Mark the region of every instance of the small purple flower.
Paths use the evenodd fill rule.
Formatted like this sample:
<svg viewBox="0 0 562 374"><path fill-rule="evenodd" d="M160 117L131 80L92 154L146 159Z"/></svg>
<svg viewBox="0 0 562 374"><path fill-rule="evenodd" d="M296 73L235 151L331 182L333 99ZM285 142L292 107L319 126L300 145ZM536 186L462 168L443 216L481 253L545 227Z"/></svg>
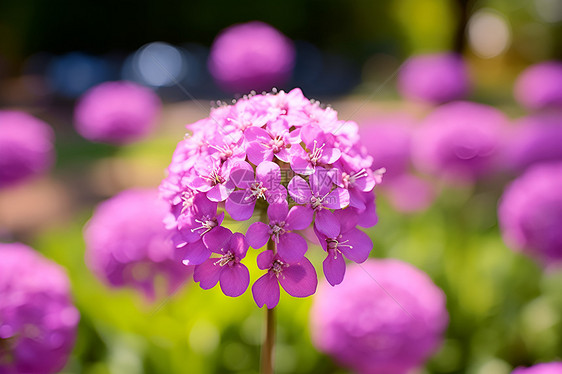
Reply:
<svg viewBox="0 0 562 374"><path fill-rule="evenodd" d="M522 72L515 83L514 92L515 97L520 104L525 107L531 109L558 108L562 108L562 62L556 61L548 61L533 65Z"/></svg>
<svg viewBox="0 0 562 374"><path fill-rule="evenodd" d="M55 157L53 144L54 140L54 134L50 127L42 121L23 112L15 111L1 111L0 112L0 189L23 181L29 178L44 173L52 166Z"/></svg>
<svg viewBox="0 0 562 374"><path fill-rule="evenodd" d="M225 239L214 242L209 246L213 252L221 256L210 258L201 264L195 267L194 276L194 280L200 283L201 288L206 289L212 289L219 281L221 289L226 296L235 297L242 295L248 287L250 280L249 271L245 265L241 264L241 260L245 257L249 246L244 236L240 233L232 234L229 230L230 236Z"/></svg>
<svg viewBox="0 0 562 374"><path fill-rule="evenodd" d="M453 53L438 53L413 56L404 63L398 75L398 89L403 96L410 99L424 101L437 104L464 98L468 93L470 86L468 71L467 67L461 56Z"/></svg>
<svg viewBox="0 0 562 374"><path fill-rule="evenodd" d="M425 273L406 263L396 260L378 260L372 259L361 265L350 265L345 279L337 288L325 283L320 286L311 309L310 320L313 343L318 349L334 358L337 362L361 374L405 374L420 366L438 349L448 322L448 316L445 304L445 295L431 280ZM395 297L399 303L387 294L387 292Z"/></svg>
<svg viewBox="0 0 562 374"><path fill-rule="evenodd" d="M260 199L266 200L269 204L279 203L286 200L287 195L287 191L285 187L281 185L281 173L279 165L268 161L264 161L257 166L255 176L252 167L246 163L240 163L235 170L232 171L232 179L234 184L241 189L231 193L225 204L225 208L232 218L239 221L247 220L252 216L257 201Z"/></svg>
<svg viewBox="0 0 562 374"><path fill-rule="evenodd" d="M235 188L234 184L229 178L231 170L233 166L233 162L221 162L220 158L216 157L210 157L208 158L200 159L194 166L195 175L188 185L198 191L205 192L208 199L212 201L219 202L226 200Z"/></svg>
<svg viewBox="0 0 562 374"><path fill-rule="evenodd" d="M322 247L327 252L327 256L323 263L324 273L328 282L333 286L340 284L344 278L346 267L344 256L349 259L357 263L362 263L366 261L373 247L373 243L367 234L356 228L357 215L350 209L336 211L335 214L340 224L340 231L337 235L331 236L327 236L315 229L315 232Z"/></svg>
<svg viewBox="0 0 562 374"><path fill-rule="evenodd" d="M66 363L74 345L77 327L80 316L71 299L70 283L64 269L25 245L17 243L7 244L0 243L0 373L12 374L23 373L35 373L54 374L62 370Z"/></svg>
<svg viewBox="0 0 562 374"><path fill-rule="evenodd" d="M339 234L340 226L339 222L329 209L342 209L349 205L349 193L346 189L338 187L332 189L332 183L330 174L324 168L318 168L315 173L309 177L310 186L301 176L295 176L289 183L288 187L289 193L293 200L298 204L305 204L307 209L316 212L314 227L319 231L324 234L331 237Z"/></svg>
<svg viewBox="0 0 562 374"><path fill-rule="evenodd" d="M480 104L468 102L453 102L441 106L436 109L426 118L413 138L413 161L420 170L436 175L453 182L472 182L491 173L497 169L499 162L503 136L508 126L508 121L504 114L495 108Z"/></svg>
<svg viewBox="0 0 562 374"><path fill-rule="evenodd" d="M289 132L289 125L285 119L281 119L267 125L265 129L258 127L251 127L244 132L247 141L249 142L247 152L249 161L256 165L264 161L272 161L274 157L284 162L289 163L292 158L292 154L296 148L291 148L301 142L298 131Z"/></svg>
<svg viewBox="0 0 562 374"><path fill-rule="evenodd" d="M515 369L511 374L557 374L562 373L562 362L551 362L547 363L543 363L539 364L526 368L520 367Z"/></svg>
<svg viewBox="0 0 562 374"><path fill-rule="evenodd" d="M539 164L530 168L507 187L499 203L498 216L504 239L510 247L528 254L540 260L546 265L559 266L562 262L562 213L562 195L560 191L562 184L562 162L547 164Z"/></svg>
<svg viewBox="0 0 562 374"><path fill-rule="evenodd" d="M166 229L163 221L168 213L168 205L163 201L159 200L157 192L153 190L133 190L124 191L97 206L92 217L87 224L84 231L84 237L86 244L86 264L97 277L114 287L133 287L144 293L148 299L156 298L155 278L163 276L168 282L167 292L171 294L179 288L191 273L191 269L181 264L183 250L177 250L172 241L172 231Z"/></svg>
<svg viewBox="0 0 562 374"><path fill-rule="evenodd" d="M279 255L283 258L290 262L299 261L306 253L308 246L305 239L292 231L295 230L304 230L311 224L312 220L313 211L303 206L293 206L289 212L288 206L289 205L285 202L270 205L267 211L269 220L269 224L258 222L253 223L248 229L246 237L251 247L258 249L264 246L268 240L272 240L276 244Z"/></svg>
<svg viewBox="0 0 562 374"><path fill-rule="evenodd" d="M161 109L161 103L157 95L149 89L134 83L125 81L105 82L89 90L82 96L75 109L74 117L76 130L85 138L92 141L122 145L137 141L147 136L153 129Z"/></svg>
<svg viewBox="0 0 562 374"><path fill-rule="evenodd" d="M256 21L232 26L219 33L211 48L208 64L210 72L219 85L225 90L235 92L241 92L269 90L276 85L281 85L290 77L295 61L295 51L292 42L286 37L274 28L264 23Z"/></svg>
<svg viewBox="0 0 562 374"><path fill-rule="evenodd" d="M302 257L301 261L292 263L288 262L270 250L266 250L258 255L257 262L259 270L267 270L267 273L260 277L252 286L252 292L255 302L260 308L266 305L268 309L272 309L278 304L280 296L279 283L287 293L294 297L307 297L315 293L318 281L314 267L306 257Z"/></svg>
<svg viewBox="0 0 562 374"><path fill-rule="evenodd" d="M318 126L309 125L302 128L300 132L300 136L307 148L307 151L300 148L295 148L291 162L292 169L297 173L307 175L313 174L318 166L330 165L337 161L341 155L341 151L333 146L329 134L325 134Z"/></svg>
<svg viewBox="0 0 562 374"><path fill-rule="evenodd" d="M217 214L218 203L208 200L204 194L198 194L193 197L192 205L189 213L179 217L177 224L177 233L173 240L178 248L184 248L184 254L183 263L186 265L197 265L202 263L208 259L214 249L208 244L213 243L221 242L231 234L229 230L221 226L224 216L224 212Z"/></svg>

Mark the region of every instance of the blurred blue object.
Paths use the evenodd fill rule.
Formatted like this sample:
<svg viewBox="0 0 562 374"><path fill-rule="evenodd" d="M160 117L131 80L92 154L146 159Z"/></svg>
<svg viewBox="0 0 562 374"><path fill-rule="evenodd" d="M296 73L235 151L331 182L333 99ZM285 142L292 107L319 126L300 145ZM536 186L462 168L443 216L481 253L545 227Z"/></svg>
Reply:
<svg viewBox="0 0 562 374"><path fill-rule="evenodd" d="M101 58L89 55L79 52L73 52L54 58L49 65L47 72L47 79L55 93L65 97L72 98L78 97L88 89L98 84L113 78L109 64Z"/></svg>

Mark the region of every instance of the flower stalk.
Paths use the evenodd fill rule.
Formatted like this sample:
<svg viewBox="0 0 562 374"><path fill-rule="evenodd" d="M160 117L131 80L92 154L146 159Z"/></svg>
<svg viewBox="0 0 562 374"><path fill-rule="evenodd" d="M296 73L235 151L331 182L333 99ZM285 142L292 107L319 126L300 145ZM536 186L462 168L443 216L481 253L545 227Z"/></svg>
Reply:
<svg viewBox="0 0 562 374"><path fill-rule="evenodd" d="M265 333L261 354L261 374L274 374L273 365L273 354L275 342L275 308L266 308L266 312ZM275 255L277 253L275 242L271 239L267 242L268 250L272 250Z"/></svg>

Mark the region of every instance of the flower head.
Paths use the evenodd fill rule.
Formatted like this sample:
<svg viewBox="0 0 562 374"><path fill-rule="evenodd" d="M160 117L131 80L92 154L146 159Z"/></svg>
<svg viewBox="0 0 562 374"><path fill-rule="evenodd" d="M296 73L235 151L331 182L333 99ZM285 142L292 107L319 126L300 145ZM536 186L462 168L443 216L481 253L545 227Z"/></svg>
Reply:
<svg viewBox="0 0 562 374"><path fill-rule="evenodd" d="M398 88L401 94L407 98L417 100L433 103L441 103L461 99L465 97L469 90L470 86L468 70L461 56L451 53L439 53L414 56L407 60L402 67L398 76Z"/></svg>
<svg viewBox="0 0 562 374"><path fill-rule="evenodd" d="M160 99L150 89L131 82L122 81L106 82L92 88L83 95L76 107L74 120L76 129L83 137L91 141L115 144L127 144L141 139L150 133L153 129L161 107Z"/></svg>
<svg viewBox="0 0 562 374"><path fill-rule="evenodd" d="M246 96L229 106L224 105L212 110L210 117L187 127L193 132L179 143L168 168L168 175L160 186L161 196L169 203L170 213L166 220L167 227L176 231L175 243L184 253L184 264L196 265L195 278L203 288L212 288L219 282L224 293L235 297L247 289L246 266L241 263L247 249L234 250L226 245L231 239L262 251L259 267L269 272L252 289L258 305L271 307L278 302L279 287L276 279L292 296L309 296L316 288L316 273L306 256L308 243L301 235L312 224L319 235L336 240L361 240L360 248L349 254L343 247L335 250L355 261L363 261L371 250L370 239L354 227L371 227L377 222L373 189L381 180L380 172L371 170L372 160L359 141L357 123L338 121L337 113L305 98L299 88L288 92ZM237 227L247 231L246 238L240 233L233 233L225 227L225 222L237 221ZM351 219L342 224L339 219L342 213ZM306 274L302 284L295 277L299 274ZM273 293L270 298L264 294L268 289ZM244 221L252 221L252 225L244 226ZM268 249L262 249L268 241ZM274 274L275 282L269 280Z"/></svg>
<svg viewBox="0 0 562 374"><path fill-rule="evenodd" d="M32 249L22 244L0 244L0 373L57 373L63 368L73 347L80 314L72 304L69 281L64 270Z"/></svg>
<svg viewBox="0 0 562 374"><path fill-rule="evenodd" d="M233 92L246 92L252 90L269 90L273 87L284 84L290 76L295 62L295 51L292 42L276 29L264 23L255 21L231 26L218 35L211 48L208 64L209 70L216 81L223 89Z"/></svg>
<svg viewBox="0 0 562 374"><path fill-rule="evenodd" d="M143 292L150 300L156 296L155 283L156 276L163 276L168 282L168 292L172 293L180 287L191 273L191 269L181 265L185 250L176 250L172 240L172 232L165 227L164 220L168 212L168 205L159 199L156 190L127 190L98 205L92 217L86 226L84 234L86 245L86 261L89 268L101 279L113 287L133 287Z"/></svg>
<svg viewBox="0 0 562 374"><path fill-rule="evenodd" d="M562 372L562 362L551 362L549 363L543 363L535 365L531 367L526 368L520 367L515 369L511 374L557 374Z"/></svg>
<svg viewBox="0 0 562 374"><path fill-rule="evenodd" d="M559 189L562 184L562 162L549 164L539 164L529 169L509 185L501 198L498 210L499 222L505 240L511 248L522 251L542 261L546 264L551 263L560 264L562 260L562 232L560 228L562 224L562 196Z"/></svg>
<svg viewBox="0 0 562 374"><path fill-rule="evenodd" d="M51 167L54 161L54 135L50 127L42 121L23 112L15 111L8 111L0 110L0 188L6 187L25 180L31 177L45 172Z"/></svg>
<svg viewBox="0 0 562 374"><path fill-rule="evenodd" d="M383 374L404 374L421 365L437 349L448 322L444 293L432 282L427 275L409 264L396 260L370 260L361 265L350 266L345 280L338 287L332 287L327 284L322 284L315 298L310 317L313 341L317 348L333 357L336 361L360 373ZM393 295L394 299L387 294Z"/></svg>
<svg viewBox="0 0 562 374"><path fill-rule="evenodd" d="M413 151L413 160L420 170L457 182L471 182L496 170L499 159L502 136L507 126L507 118L498 110L485 105L467 102L456 102L446 104L434 110L423 122L421 127L414 138Z"/></svg>
<svg viewBox="0 0 562 374"><path fill-rule="evenodd" d="M520 104L529 109L558 108L562 107L562 63L555 61L549 61L536 64L531 66L522 72L515 83L514 92L515 97Z"/></svg>

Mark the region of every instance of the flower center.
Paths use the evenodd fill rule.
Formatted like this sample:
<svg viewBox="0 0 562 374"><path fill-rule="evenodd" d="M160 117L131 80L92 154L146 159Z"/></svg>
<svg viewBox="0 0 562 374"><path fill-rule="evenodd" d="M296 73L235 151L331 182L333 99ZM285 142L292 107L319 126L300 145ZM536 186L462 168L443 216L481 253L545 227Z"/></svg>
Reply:
<svg viewBox="0 0 562 374"><path fill-rule="evenodd" d="M354 186L356 182L359 178L367 177L368 175L367 171L364 169L363 169L351 174L343 173L342 176L344 188L349 189L349 188Z"/></svg>
<svg viewBox="0 0 562 374"><path fill-rule="evenodd" d="M278 259L277 259L273 261L273 262L270 269L278 278L279 276L283 270L284 267L289 266Z"/></svg>
<svg viewBox="0 0 562 374"><path fill-rule="evenodd" d="M200 230L204 231L200 232L200 236L202 236L211 230L215 227L218 226L218 222L216 218L211 218L208 216L204 216L200 218L202 219L195 219L195 222L199 223L201 225L190 230L193 232Z"/></svg>
<svg viewBox="0 0 562 374"><path fill-rule="evenodd" d="M215 169L217 170L212 171L208 178L210 181L212 186L219 185L217 184L222 184L225 182L225 178L220 174L220 169Z"/></svg>
<svg viewBox="0 0 562 374"><path fill-rule="evenodd" d="M193 206L193 202L195 195L192 190L187 190L182 192L181 197L182 203L182 207L181 214L184 214L186 210L187 210Z"/></svg>
<svg viewBox="0 0 562 374"><path fill-rule="evenodd" d="M221 267L226 265L233 261L235 261L235 255L229 250L226 254L222 255L214 264L215 265L220 265Z"/></svg>
<svg viewBox="0 0 562 374"><path fill-rule="evenodd" d="M316 165L320 159L322 155L325 144L321 144L323 145L319 147L317 146L317 142L315 139L312 151L309 157L310 162L314 165Z"/></svg>
<svg viewBox="0 0 562 374"><path fill-rule="evenodd" d="M277 222L272 225L270 223L270 234L275 242L278 243L279 241L279 236L283 235L286 231L284 228L285 224L285 222Z"/></svg>
<svg viewBox="0 0 562 374"><path fill-rule="evenodd" d="M318 209L316 208L322 207L323 197L313 195L311 198L310 202L313 209Z"/></svg>
<svg viewBox="0 0 562 374"><path fill-rule="evenodd" d="M246 200L256 199L261 198L266 199L265 194L267 190L267 188L263 187L263 183L261 182L256 182L252 183L249 190L250 190L250 196L246 197Z"/></svg>
<svg viewBox="0 0 562 374"><path fill-rule="evenodd" d="M349 247L349 249L353 249L353 246L348 244L344 244L349 242L349 240L341 241L342 237L340 234L337 238L328 238L326 239L327 245L327 249L329 253L333 253L334 259L336 259L339 253L341 253L340 249L338 248L343 247Z"/></svg>
<svg viewBox="0 0 562 374"><path fill-rule="evenodd" d="M284 147L285 149L285 144L282 136L280 135L279 135L273 139L270 140L269 145L273 151L275 153L276 153L280 152Z"/></svg>

